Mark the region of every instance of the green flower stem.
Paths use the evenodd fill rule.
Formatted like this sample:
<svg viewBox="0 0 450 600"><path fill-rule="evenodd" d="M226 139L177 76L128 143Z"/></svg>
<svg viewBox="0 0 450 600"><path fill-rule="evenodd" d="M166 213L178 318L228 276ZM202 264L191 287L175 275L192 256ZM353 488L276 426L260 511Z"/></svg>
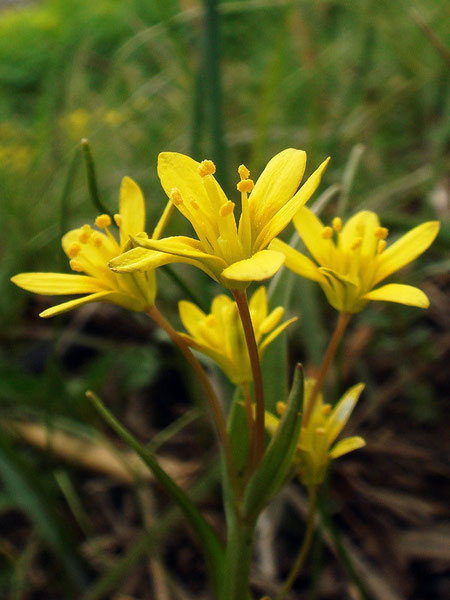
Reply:
<svg viewBox="0 0 450 600"><path fill-rule="evenodd" d="M309 489L309 508L304 538L301 547L294 564L284 585L280 593L277 595L276 600L285 600L299 574L310 549L312 543L315 526L315 518L317 502L317 488L314 486Z"/></svg>
<svg viewBox="0 0 450 600"><path fill-rule="evenodd" d="M228 520L228 537L224 573L223 592L221 596L221 600L248 600L251 598L249 588L249 581L253 549L254 534L256 525L256 520L248 522L242 520L238 515L235 515Z"/></svg>
<svg viewBox="0 0 450 600"><path fill-rule="evenodd" d="M88 139L84 137L81 141L81 149L85 161L88 185L89 192L92 202L99 212L107 214L113 219L113 214L104 206L100 198L97 182L95 167Z"/></svg>
<svg viewBox="0 0 450 600"><path fill-rule="evenodd" d="M237 304L245 335L253 377L254 390L256 410L254 443L254 454L257 467L261 459L264 452L265 432L265 409L263 384L260 361L255 336L248 305L247 296L245 290L232 290L232 292Z"/></svg>
<svg viewBox="0 0 450 600"><path fill-rule="evenodd" d="M340 312L337 324L329 343L317 376L315 384L308 402L308 404L303 417L303 428L307 425L318 395L322 388L328 370L335 356L338 347L351 317L351 313Z"/></svg>
<svg viewBox="0 0 450 600"><path fill-rule="evenodd" d="M219 401L213 388L206 374L197 358L193 354L185 341L177 332L165 318L155 305L147 307L147 314L168 334L171 339L177 346L193 369L200 383L205 391L211 411L214 423L224 454L231 482L236 498L240 497L240 491L239 484L230 442L223 413Z"/></svg>

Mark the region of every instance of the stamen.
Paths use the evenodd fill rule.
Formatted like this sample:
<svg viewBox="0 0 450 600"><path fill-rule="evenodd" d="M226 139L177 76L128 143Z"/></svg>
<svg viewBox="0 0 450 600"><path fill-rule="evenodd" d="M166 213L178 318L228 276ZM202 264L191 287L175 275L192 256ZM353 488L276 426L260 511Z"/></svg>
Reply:
<svg viewBox="0 0 450 600"><path fill-rule="evenodd" d="M106 214L102 214L97 217L95 221L96 226L102 229L105 229L111 225L111 220L110 216Z"/></svg>
<svg viewBox="0 0 450 600"><path fill-rule="evenodd" d="M338 233L342 230L342 219L339 217L334 217L332 224L333 229Z"/></svg>
<svg viewBox="0 0 450 600"><path fill-rule="evenodd" d="M277 402L276 405L276 410L277 414L281 416L285 413L286 409L286 403L282 402Z"/></svg>
<svg viewBox="0 0 450 600"><path fill-rule="evenodd" d="M326 429L322 427L318 427L315 429L315 433L320 436L321 436L325 435L326 431Z"/></svg>
<svg viewBox="0 0 450 600"><path fill-rule="evenodd" d="M253 180L249 179L244 179L237 183L237 190L242 193L243 192L249 193L253 190L254 186L254 184Z"/></svg>
<svg viewBox="0 0 450 600"><path fill-rule="evenodd" d="M203 160L200 164L198 168L198 173L201 177L205 177L205 176L214 174L216 170L216 167L214 163L210 160Z"/></svg>
<svg viewBox="0 0 450 600"><path fill-rule="evenodd" d="M385 250L387 243L385 239L380 239L378 242L377 246L377 250L378 254L380 254Z"/></svg>
<svg viewBox="0 0 450 600"><path fill-rule="evenodd" d="M214 315L211 314L207 316L205 322L207 326L212 328L213 327L216 325L216 319Z"/></svg>
<svg viewBox="0 0 450 600"><path fill-rule="evenodd" d="M99 233L97 232L93 234L91 239L96 247L101 247L103 242L102 235Z"/></svg>
<svg viewBox="0 0 450 600"><path fill-rule="evenodd" d="M332 238L333 234L333 231L331 227L327 226L328 227L324 227L321 233L321 237L324 239L328 240Z"/></svg>
<svg viewBox="0 0 450 600"><path fill-rule="evenodd" d="M197 202L195 200L191 200L191 205L194 210L199 210L199 206Z"/></svg>
<svg viewBox="0 0 450 600"><path fill-rule="evenodd" d="M378 227L375 231L375 237L381 240L385 240L389 232L389 230L385 227Z"/></svg>
<svg viewBox="0 0 450 600"><path fill-rule="evenodd" d="M79 252L80 252L81 248L80 244L76 243L72 243L68 250L68 255L71 259L76 257Z"/></svg>
<svg viewBox="0 0 450 600"><path fill-rule="evenodd" d="M90 237L92 233L92 228L88 225L86 224L82 226L81 231L81 232L78 239L80 243L85 244L88 242Z"/></svg>
<svg viewBox="0 0 450 600"><path fill-rule="evenodd" d="M73 271L79 272L83 272L83 265L78 261L74 259L71 259L69 263L70 267Z"/></svg>
<svg viewBox="0 0 450 600"><path fill-rule="evenodd" d="M175 206L179 206L183 202L181 194L178 188L172 188L171 192L170 193L170 199Z"/></svg>
<svg viewBox="0 0 450 600"><path fill-rule="evenodd" d="M225 217L233 213L235 205L232 201L227 201L226 203L221 206L219 213L221 217Z"/></svg>
<svg viewBox="0 0 450 600"><path fill-rule="evenodd" d="M238 171L241 180L245 180L249 178L250 172L247 167L243 164L239 166Z"/></svg>
<svg viewBox="0 0 450 600"><path fill-rule="evenodd" d="M351 245L351 250L355 250L359 248L362 244L363 239L362 237L358 237L354 239Z"/></svg>
<svg viewBox="0 0 450 600"><path fill-rule="evenodd" d="M325 404L321 406L320 411L324 416L328 415L331 411L332 407L331 404Z"/></svg>
<svg viewBox="0 0 450 600"><path fill-rule="evenodd" d="M119 229L122 225L122 216L119 214L114 214L114 220L118 228L119 226Z"/></svg>

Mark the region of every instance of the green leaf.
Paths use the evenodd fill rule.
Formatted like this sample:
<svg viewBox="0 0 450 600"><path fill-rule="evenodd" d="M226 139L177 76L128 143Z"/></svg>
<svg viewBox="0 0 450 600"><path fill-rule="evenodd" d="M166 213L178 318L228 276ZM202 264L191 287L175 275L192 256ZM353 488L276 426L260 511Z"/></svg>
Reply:
<svg viewBox="0 0 450 600"><path fill-rule="evenodd" d="M251 516L258 514L282 486L292 466L292 460L296 447L301 425L300 411L303 401L304 381L302 365L298 364L295 371L293 383L285 412L259 466L250 480L244 498L244 514Z"/></svg>
<svg viewBox="0 0 450 600"><path fill-rule="evenodd" d="M98 396L89 390L86 395L98 412L123 441L137 453L169 495L180 507L189 523L199 539L213 586L216 591L220 588L225 554L223 546L215 532L185 493L159 464L155 457L142 445L136 439L126 428L122 426L102 402Z"/></svg>

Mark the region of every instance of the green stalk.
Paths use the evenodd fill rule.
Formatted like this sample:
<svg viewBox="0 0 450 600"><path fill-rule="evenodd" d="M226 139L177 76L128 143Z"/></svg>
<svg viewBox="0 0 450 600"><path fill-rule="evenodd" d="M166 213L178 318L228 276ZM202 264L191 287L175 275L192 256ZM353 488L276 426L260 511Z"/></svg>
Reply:
<svg viewBox="0 0 450 600"><path fill-rule="evenodd" d="M100 213L108 214L113 219L113 214L104 206L101 200L98 188L94 162L90 148L89 142L87 138L83 138L81 141L81 147L83 155L85 161L88 185L90 197L94 205Z"/></svg>
<svg viewBox="0 0 450 600"><path fill-rule="evenodd" d="M249 589L249 581L253 549L254 534L256 524L255 520L248 522L243 520L237 515L233 515L228 522L228 536L225 567L224 571L225 575L223 585L221 600L249 600L251 596Z"/></svg>

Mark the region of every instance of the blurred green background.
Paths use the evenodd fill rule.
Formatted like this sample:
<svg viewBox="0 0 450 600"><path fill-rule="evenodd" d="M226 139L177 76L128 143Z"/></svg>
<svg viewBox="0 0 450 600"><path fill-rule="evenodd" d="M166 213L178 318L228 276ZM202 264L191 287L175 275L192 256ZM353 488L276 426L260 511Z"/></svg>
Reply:
<svg viewBox="0 0 450 600"><path fill-rule="evenodd" d="M0 217L2 222L0 288L1 345L0 350L0 479L0 598L189 598L189 592L208 599L208 592L194 583L204 576L189 542L183 562L168 542L158 555L150 539L166 539L163 525L150 536L139 538L142 519L151 530L138 485L134 493L121 479L113 485L104 472L66 465L62 454L51 452L52 431L58 429L82 439L99 439L94 432L99 423L83 396L86 389L94 388L145 442L162 429L174 460L191 453L198 459L212 443L201 402L197 402L181 361L144 319L109 306L91 307L44 323L36 316L51 301L29 295L10 284L9 277L23 271L69 271L59 243L63 232L94 219L97 212L90 199L79 140L88 137L95 161L101 201L115 213L121 177L128 174L141 185L147 201L149 230L166 202L155 172L158 152L171 150L217 161L219 179L233 198L239 163L245 162L255 179L269 158L286 147L304 148L308 154L308 173L329 154L333 157L320 189L324 220L365 208L376 210L394 238L424 220L440 219L443 227L434 246L398 279L422 286L433 304L428 312L397 306L372 306L356 318L343 352L341 375L332 384L336 394L358 378L367 382L368 390L357 421L370 444L358 467L367 475L367 466L374 464L373 497L393 456L382 456L383 441L429 452L426 460L405 451L406 463L397 465L406 498L432 506L441 493L443 412L447 368L449 304L445 291L448 286L449 207L448 150L450 123L448 6L445 1L248 0L219 2L190 0L46 0L0 10ZM289 292L288 313L301 315L299 324L289 338L290 359L300 359L310 368L318 365L334 316L315 287L283 274ZM341 525L400 598L438 598L443 589L439 568L411 575L416 556L390 568L383 564L384 538L379 541L379 554L363 541L370 532L354 534L351 516ZM176 321L176 302L184 293L164 268L158 274L160 306ZM207 305L216 287L201 274L177 266L174 270ZM48 437L34 443L11 425L19 421L43 425ZM415 471L418 459L430 466L430 472L403 485L400 473ZM304 597L347 598L345 590L323 591L317 582ZM415 527L435 526L442 512L429 509L424 522L411 521ZM172 596L156 595L157 567ZM150 546L157 558L147 574L144 556ZM211 499L206 509L220 522L220 508ZM315 555L318 571L328 558L320 546ZM169 230L180 232L187 223L175 216ZM369 585L368 598L387 598L374 585ZM349 483L344 472L337 477L347 492ZM174 582L171 573L184 571L191 573ZM375 508L370 493L366 511ZM185 531L175 544L184 545Z"/></svg>

